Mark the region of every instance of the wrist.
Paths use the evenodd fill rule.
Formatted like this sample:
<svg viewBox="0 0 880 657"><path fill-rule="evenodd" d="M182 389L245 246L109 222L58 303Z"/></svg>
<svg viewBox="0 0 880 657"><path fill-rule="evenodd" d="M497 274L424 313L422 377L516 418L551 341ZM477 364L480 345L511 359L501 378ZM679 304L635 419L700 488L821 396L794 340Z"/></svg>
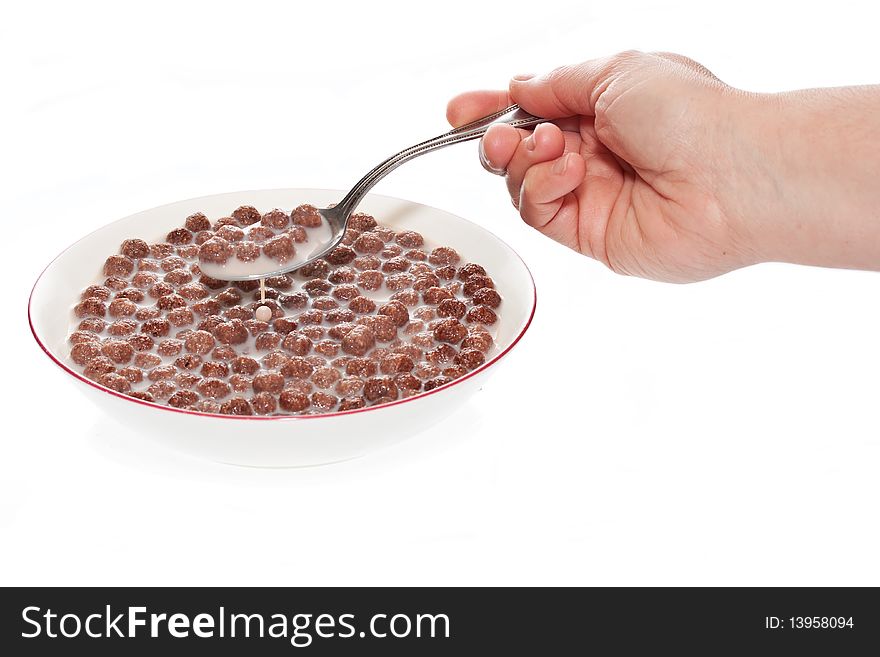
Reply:
<svg viewBox="0 0 880 657"><path fill-rule="evenodd" d="M745 94L742 101L743 141L739 149L742 156L737 175L740 201L734 204L733 216L755 261L779 261L822 266L880 269L880 148L880 88L864 88L810 90L770 95Z"/></svg>

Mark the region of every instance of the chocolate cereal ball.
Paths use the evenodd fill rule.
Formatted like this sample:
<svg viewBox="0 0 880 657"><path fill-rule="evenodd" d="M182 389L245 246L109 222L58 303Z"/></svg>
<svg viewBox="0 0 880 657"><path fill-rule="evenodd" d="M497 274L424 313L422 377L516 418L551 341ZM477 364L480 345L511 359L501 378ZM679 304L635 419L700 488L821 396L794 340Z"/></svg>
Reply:
<svg viewBox="0 0 880 657"><path fill-rule="evenodd" d="M204 330L195 330L188 334L184 341L184 347L187 352L199 355L205 355L211 352L216 345L216 341L212 334Z"/></svg>
<svg viewBox="0 0 880 657"><path fill-rule="evenodd" d="M396 273L403 272L409 269L411 265L410 261L400 256L395 256L385 261L382 266L381 270L386 273Z"/></svg>
<svg viewBox="0 0 880 657"><path fill-rule="evenodd" d="M400 302L409 307L416 306L419 302L419 294L413 290L408 289L396 292L391 296L391 300Z"/></svg>
<svg viewBox="0 0 880 657"><path fill-rule="evenodd" d="M232 390L230 384L218 378L204 378L196 384L196 389L198 393L205 397L215 399L221 399L231 394Z"/></svg>
<svg viewBox="0 0 880 657"><path fill-rule="evenodd" d="M87 316L103 317L106 315L107 309L105 302L97 297L90 297L77 304L74 309L75 314L79 317L89 317Z"/></svg>
<svg viewBox="0 0 880 657"><path fill-rule="evenodd" d="M186 261L179 257L173 255L162 259L160 262L160 267L163 271L168 272L178 269L185 269L187 265Z"/></svg>
<svg viewBox="0 0 880 657"><path fill-rule="evenodd" d="M234 210L232 214L233 219L241 226L248 226L256 223L261 220L261 215L253 206L247 205L243 205Z"/></svg>
<svg viewBox="0 0 880 657"><path fill-rule="evenodd" d="M464 283L463 292L466 297L472 297L476 292L484 288L494 288L494 282L489 276L474 274Z"/></svg>
<svg viewBox="0 0 880 657"><path fill-rule="evenodd" d="M216 238L226 240L227 242L234 243L242 241L245 236L244 230L236 226L228 225L222 227L216 231L215 236Z"/></svg>
<svg viewBox="0 0 880 657"><path fill-rule="evenodd" d="M420 249L412 249L404 253L404 257L409 260L418 262L427 260L428 256L426 252Z"/></svg>
<svg viewBox="0 0 880 657"><path fill-rule="evenodd" d="M279 372L271 371L255 375L252 382L253 388L256 393L263 392L268 392L273 394L277 394L281 392L284 386L284 375Z"/></svg>
<svg viewBox="0 0 880 657"><path fill-rule="evenodd" d="M263 226L271 229L280 230L286 228L290 223L290 217L287 213L280 209L276 208L266 213L262 216L261 223Z"/></svg>
<svg viewBox="0 0 880 657"><path fill-rule="evenodd" d="M199 251L199 261L220 264L225 264L233 254L234 250L231 244L226 240L219 237L214 237L201 244Z"/></svg>
<svg viewBox="0 0 880 657"><path fill-rule="evenodd" d="M253 411L249 402L245 399L239 397L235 397L221 404L219 411L222 414L230 415L247 416L253 415Z"/></svg>
<svg viewBox="0 0 880 657"><path fill-rule="evenodd" d="M398 245L409 249L422 247L424 243L423 236L419 233L414 231L407 230L397 233L395 240Z"/></svg>
<svg viewBox="0 0 880 657"><path fill-rule="evenodd" d="M130 391L131 387L130 382L123 376L114 372L110 372L101 375L97 377L96 381L100 384L108 388L117 392L126 393Z"/></svg>
<svg viewBox="0 0 880 657"><path fill-rule="evenodd" d="M85 322L89 322L92 320L84 320L80 324L79 328L70 335L68 339L71 344L77 344L85 342L97 342L101 340L97 334L104 329L102 325L99 331L96 332L89 328L82 327Z"/></svg>
<svg viewBox="0 0 880 657"><path fill-rule="evenodd" d="M437 316L443 318L450 318L460 319L465 315L466 309L466 305L461 301L454 299L448 299L441 301L437 308Z"/></svg>
<svg viewBox="0 0 880 657"><path fill-rule="evenodd" d="M150 245L150 254L152 257L160 260L170 256L174 253L175 249L173 245L166 243L158 243Z"/></svg>
<svg viewBox="0 0 880 657"><path fill-rule="evenodd" d="M174 365L180 369L191 370L198 368L202 362L202 357L194 354L186 354L174 360Z"/></svg>
<svg viewBox="0 0 880 657"><path fill-rule="evenodd" d="M266 351L276 349L280 346L282 339L282 335L273 331L265 331L256 336L255 343L255 349L259 351Z"/></svg>
<svg viewBox="0 0 880 657"><path fill-rule="evenodd" d="M293 258L296 252L292 238L287 235L279 235L266 241L262 248L265 255L281 263L287 262Z"/></svg>
<svg viewBox="0 0 880 657"><path fill-rule="evenodd" d="M391 377L371 377L365 382L364 389L364 397L369 401L374 402L382 398L397 399L399 392L396 384Z"/></svg>
<svg viewBox="0 0 880 657"><path fill-rule="evenodd" d="M393 291L399 291L411 287L414 281L414 277L408 273L395 273L395 274L388 276L385 281L386 288Z"/></svg>
<svg viewBox="0 0 880 657"><path fill-rule="evenodd" d="M368 256L361 256L354 259L351 262L352 267L359 271L378 270L381 266L382 262L378 257L370 255Z"/></svg>
<svg viewBox="0 0 880 657"><path fill-rule="evenodd" d="M247 233L247 238L252 241L261 244L267 240L275 236L275 233L270 229L264 226L256 226L249 229Z"/></svg>
<svg viewBox="0 0 880 657"><path fill-rule="evenodd" d="M361 296L357 296L349 302L348 307L352 312L359 314L367 314L371 313L376 309L377 305L374 300Z"/></svg>
<svg viewBox="0 0 880 657"><path fill-rule="evenodd" d="M397 326L390 316L384 315L378 315L364 319L369 321L368 325L374 332L378 341L389 342L397 337Z"/></svg>
<svg viewBox="0 0 880 657"><path fill-rule="evenodd" d="M340 343L334 340L322 340L314 346L314 351L328 358L332 358L338 355L341 346Z"/></svg>
<svg viewBox="0 0 880 657"><path fill-rule="evenodd" d="M186 300L181 296L175 293L167 294L162 296L157 299L156 306L161 309L166 311L185 307L187 304Z"/></svg>
<svg viewBox="0 0 880 657"><path fill-rule="evenodd" d="M494 324L497 320L497 315L489 306L477 306L468 311L466 317L466 321L473 323L488 325Z"/></svg>
<svg viewBox="0 0 880 657"><path fill-rule="evenodd" d="M380 256L384 259L391 259L395 258L400 257L403 252L403 248L396 244L387 244L384 249L380 252ZM407 269L411 263L407 260ZM407 259L402 258L400 258L405 260Z"/></svg>
<svg viewBox="0 0 880 657"><path fill-rule="evenodd" d="M317 391L310 396L311 404L314 408L325 411L333 408L337 405L338 400L335 396L325 392Z"/></svg>
<svg viewBox="0 0 880 657"><path fill-rule="evenodd" d="M452 293L445 289L440 287L430 287L422 293L422 297L425 303L432 305L439 305L442 301L453 298Z"/></svg>
<svg viewBox="0 0 880 657"><path fill-rule="evenodd" d="M331 251L325 258L326 261L334 265L345 265L351 262L355 259L356 255L355 251L351 248L343 245L344 246L338 246Z"/></svg>
<svg viewBox="0 0 880 657"><path fill-rule="evenodd" d="M347 397L340 402L337 411L343 411L354 410L366 407L366 401L361 397Z"/></svg>
<svg viewBox="0 0 880 657"><path fill-rule="evenodd" d="M460 260L459 254L453 249L449 247L439 247L432 250L428 259L431 264L441 266L457 264Z"/></svg>
<svg viewBox="0 0 880 657"><path fill-rule="evenodd" d="M413 289L417 291L422 292L431 288L440 286L440 279L434 274L429 272L418 276L413 283Z"/></svg>
<svg viewBox="0 0 880 657"><path fill-rule="evenodd" d="M251 241L243 241L235 245L235 257L239 260L245 262L251 262L257 259L260 255L261 251L259 245Z"/></svg>
<svg viewBox="0 0 880 657"><path fill-rule="evenodd" d="M189 244L193 239L193 233L189 230L185 228L178 228L169 232L166 238L166 242L176 245L180 245Z"/></svg>
<svg viewBox="0 0 880 657"><path fill-rule="evenodd" d="M91 285L84 290L81 295L81 300L85 300L91 298L95 298L101 301L107 301L113 292L107 287L102 285Z"/></svg>
<svg viewBox="0 0 880 657"><path fill-rule="evenodd" d="M379 236L371 232L366 232L357 237L352 244L352 247L357 254L378 254L383 250L385 243Z"/></svg>
<svg viewBox="0 0 880 657"><path fill-rule="evenodd" d="M297 356L303 356L307 354L311 351L313 344L309 338L300 332L291 332L284 337L281 344L281 348Z"/></svg>
<svg viewBox="0 0 880 657"><path fill-rule="evenodd" d="M188 300L193 301L206 298L210 293L206 286L197 282L182 285L178 290L178 294ZM197 310L194 306L192 310Z"/></svg>
<svg viewBox="0 0 880 657"><path fill-rule="evenodd" d="M123 241L120 251L126 257L133 259L146 258L150 253L150 249L148 245L144 240L138 239L128 239Z"/></svg>
<svg viewBox="0 0 880 657"><path fill-rule="evenodd" d="M194 232L209 230L211 226L209 219L201 212L197 212L187 217L184 224L187 229Z"/></svg>
<svg viewBox="0 0 880 657"><path fill-rule="evenodd" d="M363 289L369 291L374 291L379 289L382 287L384 280L384 276L380 271L372 270L360 272L357 276L357 285Z"/></svg>
<svg viewBox="0 0 880 657"><path fill-rule="evenodd" d="M485 306L492 308L497 308L500 304L502 300L498 292L493 289L487 288L482 288L474 293L472 298L475 304Z"/></svg>
<svg viewBox="0 0 880 657"><path fill-rule="evenodd" d="M365 326L357 326L347 333L342 341L342 350L347 353L356 356L362 356L375 346L376 338L375 334L372 329Z"/></svg>
<svg viewBox="0 0 880 657"><path fill-rule="evenodd" d="M383 374L395 374L403 372L407 372L413 369L414 365L413 361L408 356L401 354L391 354L381 359L380 364L380 369Z"/></svg>
<svg viewBox="0 0 880 657"><path fill-rule="evenodd" d="M481 365L485 362L485 357L482 351L471 348L465 348L455 357L453 362L469 370L473 370Z"/></svg>
<svg viewBox="0 0 880 657"><path fill-rule="evenodd" d="M314 298L311 304L313 308L325 311L337 309L339 306L339 302L334 298L326 296Z"/></svg>
<svg viewBox="0 0 880 657"><path fill-rule="evenodd" d="M104 342L101 346L101 354L109 358L115 363L122 364L130 362L134 355L134 348L126 341L110 339Z"/></svg>
<svg viewBox="0 0 880 657"><path fill-rule="evenodd" d="M155 343L154 339L150 336L145 334L136 334L138 335L133 335L127 339L128 342L136 352L150 351L153 347Z"/></svg>
<svg viewBox="0 0 880 657"><path fill-rule="evenodd" d="M188 308L177 308L167 313L167 319L174 327L183 327L192 325L196 321L193 312Z"/></svg>
<svg viewBox="0 0 880 657"><path fill-rule="evenodd" d="M135 314L135 318L139 321L145 321L147 320L161 317L162 313L158 308L154 307L148 308L139 308Z"/></svg>
<svg viewBox="0 0 880 657"><path fill-rule="evenodd" d="M377 224L375 218L365 213L357 212L351 215L349 222L349 227L361 231L367 231L376 228Z"/></svg>
<svg viewBox="0 0 880 657"><path fill-rule="evenodd" d="M291 412L301 412L307 409L310 405L310 398L306 395L292 390L284 389L279 396L279 406L284 410Z"/></svg>
<svg viewBox="0 0 880 657"><path fill-rule="evenodd" d="M247 330L242 321L238 319L233 319L229 321L219 324L213 331L214 336L221 344L242 344L247 340L248 336Z"/></svg>
<svg viewBox="0 0 880 657"><path fill-rule="evenodd" d="M329 263L324 260L317 260L302 267L294 272L296 274L306 279L321 278L326 278L331 270L332 269Z"/></svg>
<svg viewBox="0 0 880 657"><path fill-rule="evenodd" d="M258 392L250 401L252 409L253 407L254 412L260 415L268 415L274 413L277 407L277 402L274 396L267 392Z"/></svg>
<svg viewBox="0 0 880 657"><path fill-rule="evenodd" d="M135 303L139 303L143 301L146 296L142 290L135 288L128 288L116 293L116 299L127 299Z"/></svg>
<svg viewBox="0 0 880 657"><path fill-rule="evenodd" d="M295 208L291 214L291 220L293 224L309 227L317 227L321 225L322 219L320 214L315 206L308 204L302 204Z"/></svg>
<svg viewBox="0 0 880 657"><path fill-rule="evenodd" d="M287 378L298 379L306 379L310 377L314 370L314 366L302 357L295 356L290 358L280 367L280 371L283 376Z"/></svg>
<svg viewBox="0 0 880 657"><path fill-rule="evenodd" d="M355 316L354 312L348 309L344 309L340 308L340 309L331 310L325 314L325 320L330 323L335 324L339 323L352 322Z"/></svg>
<svg viewBox="0 0 880 657"><path fill-rule="evenodd" d="M424 390L429 391L446 384L450 382L452 379L442 376L429 380L424 383Z"/></svg>
<svg viewBox="0 0 880 657"><path fill-rule="evenodd" d="M74 344L70 353L71 360L78 365L82 366L86 365L91 361L100 356L102 352L102 346L96 341L90 341Z"/></svg>
<svg viewBox="0 0 880 657"><path fill-rule="evenodd" d="M105 356L97 356L89 361L84 369L83 374L88 378L95 380L102 375L115 371L116 367L112 360Z"/></svg>
<svg viewBox="0 0 880 657"><path fill-rule="evenodd" d="M344 301L349 301L354 298L360 296L360 291L356 285L352 284L340 284L335 287L332 292L334 298Z"/></svg>
<svg viewBox="0 0 880 657"><path fill-rule="evenodd" d="M280 294L277 300L281 307L288 310L294 310L304 308L308 301L308 295L302 292L298 292L293 294Z"/></svg>
<svg viewBox="0 0 880 657"><path fill-rule="evenodd" d="M405 325L409 320L409 314L405 305L398 301L390 301L378 308L378 314L390 317L396 326L400 327Z"/></svg>
<svg viewBox="0 0 880 657"><path fill-rule="evenodd" d="M320 367L314 370L310 380L320 389L327 389L333 386L341 377L341 376L338 370L332 367Z"/></svg>
<svg viewBox="0 0 880 657"><path fill-rule="evenodd" d="M119 337L133 334L137 329L137 323L130 319L119 319L110 324L107 328L108 334Z"/></svg>
<svg viewBox="0 0 880 657"><path fill-rule="evenodd" d="M207 413L216 414L220 413L221 404L214 399L201 399L192 406L192 409L202 413Z"/></svg>
<svg viewBox="0 0 880 657"><path fill-rule="evenodd" d="M179 355L183 349L183 342L176 339L165 339L160 342L157 347L157 353L162 356L171 357Z"/></svg>
<svg viewBox="0 0 880 657"><path fill-rule="evenodd" d="M142 369L138 367L130 366L117 370L117 374L126 378L131 383L140 383L144 377L144 373Z"/></svg>
<svg viewBox="0 0 880 657"><path fill-rule="evenodd" d="M158 299L164 296L174 293L174 287L169 283L163 281L159 281L151 286L148 290L148 294L151 298Z"/></svg>

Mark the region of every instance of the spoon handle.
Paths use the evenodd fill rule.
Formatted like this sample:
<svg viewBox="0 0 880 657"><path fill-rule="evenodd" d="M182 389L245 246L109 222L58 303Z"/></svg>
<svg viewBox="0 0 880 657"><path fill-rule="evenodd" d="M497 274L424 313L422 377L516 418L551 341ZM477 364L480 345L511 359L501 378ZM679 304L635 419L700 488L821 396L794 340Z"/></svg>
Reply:
<svg viewBox="0 0 880 657"><path fill-rule="evenodd" d="M414 145L391 156L368 172L352 189L335 208L341 217L349 216L372 187L393 170L410 160L435 150L458 143L477 139L483 136L491 125L499 122L519 128L530 128L550 120L531 115L516 105L511 106L433 138Z"/></svg>

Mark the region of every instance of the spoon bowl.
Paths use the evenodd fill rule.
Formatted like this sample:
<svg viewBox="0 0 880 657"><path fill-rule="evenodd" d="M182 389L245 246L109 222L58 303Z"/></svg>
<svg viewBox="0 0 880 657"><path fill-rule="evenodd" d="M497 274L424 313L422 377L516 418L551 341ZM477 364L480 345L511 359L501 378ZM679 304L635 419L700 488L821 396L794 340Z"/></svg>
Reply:
<svg viewBox="0 0 880 657"><path fill-rule="evenodd" d="M339 245L343 238L352 214L369 191L389 173L407 161L441 148L482 137L492 124L502 123L521 128L531 128L548 120L528 114L516 104L443 134L405 149L388 158L368 172L338 203L318 210L322 225L312 229L307 244L312 246L307 252L303 246L298 247L294 257L281 263L263 254L248 262L234 260L219 264L200 259L200 270L208 276L222 280L237 281L262 279L283 274L298 269L326 256Z"/></svg>

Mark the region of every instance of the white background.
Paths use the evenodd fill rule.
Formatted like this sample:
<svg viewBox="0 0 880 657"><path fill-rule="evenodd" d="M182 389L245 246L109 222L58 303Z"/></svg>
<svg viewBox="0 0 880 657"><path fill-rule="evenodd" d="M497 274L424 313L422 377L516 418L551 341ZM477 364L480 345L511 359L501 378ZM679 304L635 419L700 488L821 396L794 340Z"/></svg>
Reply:
<svg viewBox="0 0 880 657"><path fill-rule="evenodd" d="M412 162L381 183L376 191L440 207L479 222L509 242L532 267L540 295L535 323L502 372L443 424L402 444L341 465L298 470L249 470L193 460L139 439L136 430L104 419L34 345L24 315L29 288L45 264L72 241L113 219L174 200L231 190L280 187L346 188L376 162L400 148L443 131L446 100L460 90L505 86L509 77L630 48L678 51L693 57L733 85L757 91L880 82L877 13L870 2L801 3L739 2L714 10L708 2L470 2L423 4L248 2L28 2L6 10L0 26L0 211L4 216L2 406L5 416L0 465L0 584L318 584L661 584L880 585L878 513L880 274L763 265L695 285L673 286L619 277L522 226L497 180L482 171L471 143Z"/></svg>

